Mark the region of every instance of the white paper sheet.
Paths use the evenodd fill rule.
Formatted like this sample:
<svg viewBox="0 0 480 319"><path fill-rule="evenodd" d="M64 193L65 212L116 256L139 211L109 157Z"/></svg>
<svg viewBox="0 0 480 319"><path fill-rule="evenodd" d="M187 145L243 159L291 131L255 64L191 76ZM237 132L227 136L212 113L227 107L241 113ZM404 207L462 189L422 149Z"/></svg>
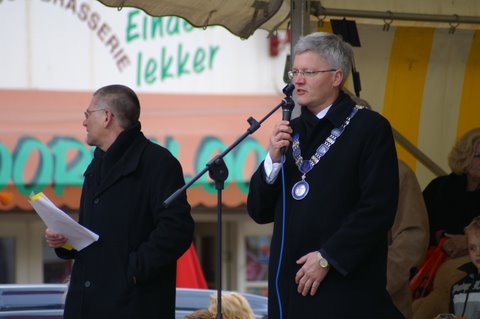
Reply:
<svg viewBox="0 0 480 319"><path fill-rule="evenodd" d="M68 238L67 244L79 251L93 243L93 242L98 240L100 236L81 225L60 209L53 204L44 193L39 193L31 196L29 202L46 225L48 229L61 234Z"/></svg>

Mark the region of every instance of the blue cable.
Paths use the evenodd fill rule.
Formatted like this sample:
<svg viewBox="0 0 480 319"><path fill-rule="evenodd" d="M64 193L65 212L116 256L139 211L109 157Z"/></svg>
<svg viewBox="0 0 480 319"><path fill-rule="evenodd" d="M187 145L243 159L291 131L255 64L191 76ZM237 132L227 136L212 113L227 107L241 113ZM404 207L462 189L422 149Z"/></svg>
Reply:
<svg viewBox="0 0 480 319"><path fill-rule="evenodd" d="M283 317L283 312L281 298L279 290L279 276L282 263L283 254L284 246L285 233L286 207L286 197L285 180L284 165L285 159L285 155L282 155L281 162L282 189L282 223L281 242L279 254L279 260L276 275L276 280L275 282L277 298L279 309L279 318L282 319Z"/></svg>

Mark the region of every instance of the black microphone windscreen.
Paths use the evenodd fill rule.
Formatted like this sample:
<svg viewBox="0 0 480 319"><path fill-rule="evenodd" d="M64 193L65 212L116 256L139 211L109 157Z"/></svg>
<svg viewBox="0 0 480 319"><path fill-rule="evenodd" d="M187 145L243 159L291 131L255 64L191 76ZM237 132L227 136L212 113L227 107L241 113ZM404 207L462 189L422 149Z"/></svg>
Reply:
<svg viewBox="0 0 480 319"><path fill-rule="evenodd" d="M282 113L282 120L290 121L292 113L294 107L294 103L291 97L292 93L295 88L294 84L290 83L284 87L282 91L286 96L283 101L282 108L283 112Z"/></svg>
<svg viewBox="0 0 480 319"><path fill-rule="evenodd" d="M286 85L282 90L285 95L289 97L291 97L292 93L295 88L294 84L290 83Z"/></svg>

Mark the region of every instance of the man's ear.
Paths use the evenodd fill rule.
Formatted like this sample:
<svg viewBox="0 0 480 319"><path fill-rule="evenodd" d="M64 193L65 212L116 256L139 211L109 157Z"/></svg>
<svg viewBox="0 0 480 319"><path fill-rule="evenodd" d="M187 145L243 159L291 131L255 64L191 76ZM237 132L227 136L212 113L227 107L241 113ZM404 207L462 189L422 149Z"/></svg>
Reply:
<svg viewBox="0 0 480 319"><path fill-rule="evenodd" d="M112 123L114 119L113 118L114 116L112 112L108 109L106 109L105 112L104 123L104 127L106 127Z"/></svg>
<svg viewBox="0 0 480 319"><path fill-rule="evenodd" d="M334 80L333 85L336 87L340 87L342 85L344 77L344 74L342 69L337 69L334 74Z"/></svg>

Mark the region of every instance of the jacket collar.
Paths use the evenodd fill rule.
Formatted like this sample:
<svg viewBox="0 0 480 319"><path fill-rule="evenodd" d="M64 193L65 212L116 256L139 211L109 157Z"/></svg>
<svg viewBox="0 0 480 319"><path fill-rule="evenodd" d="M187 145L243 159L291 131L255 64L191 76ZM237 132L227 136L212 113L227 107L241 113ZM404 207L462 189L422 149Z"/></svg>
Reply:
<svg viewBox="0 0 480 319"><path fill-rule="evenodd" d="M340 127L343 123L352 110L353 106L355 105L354 101L350 97L350 96L345 93L341 90L339 95L328 112L325 117L332 123L334 127Z"/></svg>
<svg viewBox="0 0 480 319"><path fill-rule="evenodd" d="M475 274L479 271L472 262L468 262L458 267L457 269L468 274Z"/></svg>
<svg viewBox="0 0 480 319"><path fill-rule="evenodd" d="M337 127L341 126L344 121L351 111L352 108L355 104L353 100L341 89L337 98L334 102L325 116L324 119L326 119L331 123L333 127ZM302 106L301 119L309 126L315 126L320 120L315 116L317 115L312 113L304 106Z"/></svg>
<svg viewBox="0 0 480 319"><path fill-rule="evenodd" d="M107 151L105 152L97 147L94 152L94 159L85 172L84 176L92 174L96 174L100 177L99 182L99 186L97 194L102 192L121 178L131 173L137 169L141 158L141 155L148 142L142 132L140 123L138 123L123 131L117 138Z"/></svg>

